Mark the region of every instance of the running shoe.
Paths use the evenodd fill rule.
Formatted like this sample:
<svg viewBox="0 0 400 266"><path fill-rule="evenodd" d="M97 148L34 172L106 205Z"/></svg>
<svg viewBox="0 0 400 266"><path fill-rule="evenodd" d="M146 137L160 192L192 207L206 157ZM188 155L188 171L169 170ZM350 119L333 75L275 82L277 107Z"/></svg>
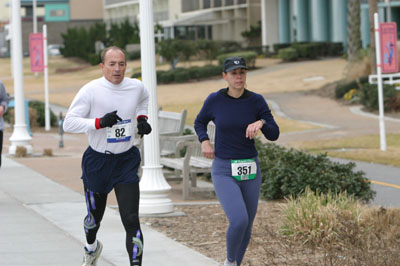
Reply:
<svg viewBox="0 0 400 266"><path fill-rule="evenodd" d="M97 240L97 246L96 250L92 252L88 252L85 246L85 253L82 266L95 266L97 265L97 261L99 257L101 252L102 252L103 246L101 242Z"/></svg>
<svg viewBox="0 0 400 266"><path fill-rule="evenodd" d="M237 265L236 261L232 262L229 262L227 258L224 263L224 266L237 266Z"/></svg>

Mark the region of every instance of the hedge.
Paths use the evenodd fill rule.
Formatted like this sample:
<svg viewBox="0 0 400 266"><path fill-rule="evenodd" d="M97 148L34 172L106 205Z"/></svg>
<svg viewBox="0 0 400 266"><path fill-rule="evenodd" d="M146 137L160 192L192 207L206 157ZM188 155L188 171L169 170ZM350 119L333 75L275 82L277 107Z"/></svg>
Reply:
<svg viewBox="0 0 400 266"><path fill-rule="evenodd" d="M218 56L217 59L220 65L224 65L223 64L225 60L226 59L230 57L241 57L246 61L246 65L250 68L255 68L256 59L257 57L257 53L252 51L241 51L243 52L238 52L223 54Z"/></svg>
<svg viewBox="0 0 400 266"><path fill-rule="evenodd" d="M43 102L37 101L29 101L27 106L31 109L35 110L36 115L32 116L37 120L35 121L30 121L32 127L33 126L37 125L43 127L45 126L45 105ZM14 114L13 109L14 111L14 107L10 107L7 111L7 112L4 116L4 120L9 123L13 123L13 118L10 116ZM57 126L58 124L58 120L56 116L50 108L50 122L51 126Z"/></svg>
<svg viewBox="0 0 400 266"><path fill-rule="evenodd" d="M335 89L335 97L338 99L343 98L343 97L346 93L352 89L358 89L359 87L356 80L351 80L353 81L343 82L343 81L338 83ZM367 83L368 83L368 76L364 76L359 78L359 82L361 85Z"/></svg>
<svg viewBox="0 0 400 266"><path fill-rule="evenodd" d="M265 199L282 199L289 196L297 196L304 192L307 186L313 191L319 191L326 194L330 191L335 193L344 192L366 202L374 198L376 193L371 189L371 184L365 176L364 172L354 170L356 164L352 163L343 164L331 161L326 154L315 155L311 155L299 150L289 149L270 143L263 144L258 139L256 142L262 175L261 197Z"/></svg>
<svg viewBox="0 0 400 266"><path fill-rule="evenodd" d="M344 51L342 43L319 42L315 42L307 43L294 43L287 47L287 44L283 44L280 46L273 47L277 49L280 59L281 58L285 61L294 61L298 59L314 59L319 57L332 56L337 56L342 55ZM296 52L296 53L292 50L293 48Z"/></svg>
<svg viewBox="0 0 400 266"><path fill-rule="evenodd" d="M160 84L165 84L174 82L179 83L186 82L190 80L196 79L202 79L214 76L222 75L222 67L218 65L206 65L198 68L198 66L187 68L177 68L173 70L166 71L162 70L157 70L157 82ZM141 78L141 72L132 74L131 78Z"/></svg>

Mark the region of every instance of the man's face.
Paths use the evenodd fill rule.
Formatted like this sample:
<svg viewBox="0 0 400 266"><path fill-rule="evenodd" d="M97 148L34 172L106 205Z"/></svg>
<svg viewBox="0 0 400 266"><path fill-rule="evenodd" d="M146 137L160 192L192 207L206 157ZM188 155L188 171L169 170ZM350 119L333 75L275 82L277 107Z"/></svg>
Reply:
<svg viewBox="0 0 400 266"><path fill-rule="evenodd" d="M125 57L124 53L119 50L109 50L105 55L104 59L104 63L100 63L100 66L102 69L103 74L106 79L112 83L117 85L117 84L121 83L124 78L124 76L126 69L126 64Z"/></svg>

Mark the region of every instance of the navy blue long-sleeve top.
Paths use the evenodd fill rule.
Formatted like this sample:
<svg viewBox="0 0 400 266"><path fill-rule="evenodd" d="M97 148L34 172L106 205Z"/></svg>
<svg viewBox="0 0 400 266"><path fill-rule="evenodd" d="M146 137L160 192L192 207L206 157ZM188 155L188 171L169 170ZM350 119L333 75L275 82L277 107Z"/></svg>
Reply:
<svg viewBox="0 0 400 266"><path fill-rule="evenodd" d="M207 132L207 125L212 120L216 126L215 144L215 148L214 152L216 157L224 159L246 159L256 157L258 154L253 139L246 138L246 130L248 125L262 119L266 121L261 130L265 137L269 140L273 141L278 139L279 135L279 128L272 115L267 103L263 97L259 94L246 90L240 98L233 98L227 94L226 88L210 94L205 101L201 110L195 119L194 126L196 133L200 142L209 139Z"/></svg>

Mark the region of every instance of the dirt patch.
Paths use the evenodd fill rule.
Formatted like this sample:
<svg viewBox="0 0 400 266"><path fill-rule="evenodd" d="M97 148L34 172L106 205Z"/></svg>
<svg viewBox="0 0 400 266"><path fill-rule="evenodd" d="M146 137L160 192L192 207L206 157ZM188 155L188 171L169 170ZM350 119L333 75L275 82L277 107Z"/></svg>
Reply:
<svg viewBox="0 0 400 266"><path fill-rule="evenodd" d="M214 204L209 204L205 205L195 205L191 206L179 205L174 207L176 211L185 212L185 216L162 218L151 218L147 217L141 218L141 223L148 225L175 240L221 263L225 260L226 255L225 238L225 233L228 222L226 217L220 205ZM321 258L325 257L320 251L307 248L300 246L295 246L279 234L279 228L281 223L280 202L272 201L260 202L258 211L253 228L252 238L241 266L289 265L323 265Z"/></svg>
<svg viewBox="0 0 400 266"><path fill-rule="evenodd" d="M57 68L55 71L55 73L61 74L64 73L76 72L77 71L83 70L89 67L87 66L77 66L77 67L61 68Z"/></svg>

